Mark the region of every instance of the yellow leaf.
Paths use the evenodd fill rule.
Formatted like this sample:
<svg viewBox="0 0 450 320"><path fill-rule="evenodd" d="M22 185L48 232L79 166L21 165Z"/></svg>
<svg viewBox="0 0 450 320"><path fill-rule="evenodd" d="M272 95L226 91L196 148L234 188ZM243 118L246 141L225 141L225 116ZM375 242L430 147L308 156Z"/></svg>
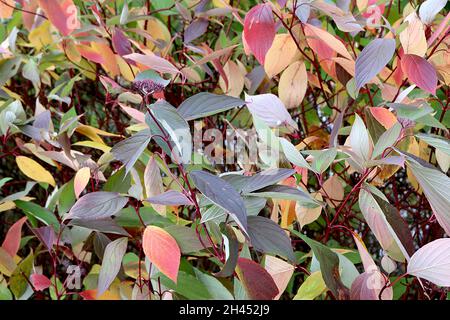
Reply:
<svg viewBox="0 0 450 320"><path fill-rule="evenodd" d="M94 141L79 141L75 143L72 145L77 146L82 146L97 149L102 151L105 152L105 153L110 151L111 149L112 148L108 146L103 143L101 143Z"/></svg>
<svg viewBox="0 0 450 320"><path fill-rule="evenodd" d="M54 42L52 38L50 27L51 29L51 25L49 21L45 21L38 27L34 29L29 33L28 38L30 42L31 45L39 51L43 46L46 46L51 44L54 43Z"/></svg>
<svg viewBox="0 0 450 320"><path fill-rule="evenodd" d="M93 141L95 141L104 144L104 143L100 136L119 137L121 136L119 135L110 133L97 128L92 127L87 125L79 125L76 129L77 132L89 138Z"/></svg>
<svg viewBox="0 0 450 320"><path fill-rule="evenodd" d="M228 6L230 2L230 0L212 0L213 5L218 8L224 8L228 7Z"/></svg>
<svg viewBox="0 0 450 320"><path fill-rule="evenodd" d="M322 293L326 290L326 286L320 271L316 271L309 276L302 284L299 289L296 295L293 299L296 300L313 300Z"/></svg>
<svg viewBox="0 0 450 320"><path fill-rule="evenodd" d="M81 193L86 187L89 182L90 178L90 168L88 167L84 167L77 171L77 172L74 178L74 192L77 199Z"/></svg>
<svg viewBox="0 0 450 320"><path fill-rule="evenodd" d="M228 79L228 89L222 76L219 79L219 84L224 94L229 95L235 97L239 97L244 87L245 75L236 63L230 60L225 64L224 69L225 74Z"/></svg>
<svg viewBox="0 0 450 320"><path fill-rule="evenodd" d="M300 206L297 201L295 209L297 220L300 225L300 228L302 228L306 225L311 223L317 220L321 214L322 208L323 207L319 206L315 208L309 208ZM314 199L321 201L322 201L322 195L318 192L314 194Z"/></svg>
<svg viewBox="0 0 450 320"><path fill-rule="evenodd" d="M132 65L127 63L123 58L117 55L116 56L116 61L122 75L127 81L133 81L135 77L134 76L135 73L136 75L139 71L139 69Z"/></svg>
<svg viewBox="0 0 450 320"><path fill-rule="evenodd" d="M405 54L414 54L423 57L426 53L428 47L423 24L415 12L412 12L404 21L409 24L406 29L401 32L399 36Z"/></svg>
<svg viewBox="0 0 450 320"><path fill-rule="evenodd" d="M48 183L53 186L57 185L52 175L42 166L37 162L27 157L23 156L18 156L16 159L16 163L23 174L32 179L38 182Z"/></svg>
<svg viewBox="0 0 450 320"><path fill-rule="evenodd" d="M266 55L264 64L264 68L269 78L271 78L281 72L294 61L300 57L300 54L294 41L290 34L277 34L274 39L272 45Z"/></svg>
<svg viewBox="0 0 450 320"><path fill-rule="evenodd" d="M155 52L161 52L169 46L171 41L171 35L165 24L158 19L154 17L150 17L147 21L147 28L146 30L153 40L154 41L147 41L147 47L151 50ZM160 43L165 44L161 49Z"/></svg>
<svg viewBox="0 0 450 320"><path fill-rule="evenodd" d="M308 79L305 65L303 61L295 61L284 71L280 78L279 85L279 97L288 109L298 107L301 103L305 95L307 88L308 83Z"/></svg>

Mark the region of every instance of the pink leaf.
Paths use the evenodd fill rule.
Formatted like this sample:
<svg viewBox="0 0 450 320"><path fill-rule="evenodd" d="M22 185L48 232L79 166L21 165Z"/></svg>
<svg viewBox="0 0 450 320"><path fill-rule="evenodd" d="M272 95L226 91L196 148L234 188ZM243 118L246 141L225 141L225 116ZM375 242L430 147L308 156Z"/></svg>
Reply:
<svg viewBox="0 0 450 320"><path fill-rule="evenodd" d="M164 73L176 74L180 72L175 66L165 59L154 54L149 54L145 55L136 53L132 53L124 56L124 58L130 59L143 65L151 69L159 72Z"/></svg>
<svg viewBox="0 0 450 320"><path fill-rule="evenodd" d="M2 245L2 248L6 250L11 257L15 257L20 246L21 235L22 227L25 222L27 219L27 217L23 217L11 226L7 233Z"/></svg>
<svg viewBox="0 0 450 320"><path fill-rule="evenodd" d="M411 54L405 54L401 60L402 69L411 82L415 84L420 88L434 95L436 91L437 83L437 76L436 71L432 64L423 58L419 56Z"/></svg>
<svg viewBox="0 0 450 320"><path fill-rule="evenodd" d="M273 127L279 126L284 124L288 124L298 130L298 125L292 118L281 100L273 94L269 93L268 94L252 95L245 94L246 104L252 115L256 116L266 123L268 126Z"/></svg>
<svg viewBox="0 0 450 320"><path fill-rule="evenodd" d="M34 288L39 291L42 291L50 287L51 283L51 282L46 276L39 274L32 274L30 277L31 283L32 283Z"/></svg>
<svg viewBox="0 0 450 320"><path fill-rule="evenodd" d="M431 242L422 247L414 253L410 260L407 268L407 272L412 275L428 280L439 286L450 287L450 238L442 238Z"/></svg>
<svg viewBox="0 0 450 320"><path fill-rule="evenodd" d="M152 263L165 275L176 283L181 256L180 249L176 241L168 232L161 228L154 226L147 226L144 232L142 245L145 254Z"/></svg>
<svg viewBox="0 0 450 320"><path fill-rule="evenodd" d="M77 172L74 178L74 192L77 199L78 199L83 190L84 190L89 182L90 178L90 168L88 167L84 167L77 171Z"/></svg>
<svg viewBox="0 0 450 320"><path fill-rule="evenodd" d="M39 4L52 24L65 36L70 35L75 29L79 28L80 24L77 17L77 9L72 0L39 0Z"/></svg>
<svg viewBox="0 0 450 320"><path fill-rule="evenodd" d="M276 30L271 7L270 4L259 4L251 9L247 14L244 21L244 38L251 51L262 66L264 65L265 55L270 48L274 39Z"/></svg>

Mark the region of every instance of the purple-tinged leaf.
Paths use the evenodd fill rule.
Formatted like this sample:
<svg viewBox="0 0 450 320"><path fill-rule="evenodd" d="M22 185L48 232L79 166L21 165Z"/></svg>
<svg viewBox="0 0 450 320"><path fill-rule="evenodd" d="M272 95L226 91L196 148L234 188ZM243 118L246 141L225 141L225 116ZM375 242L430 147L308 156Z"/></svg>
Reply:
<svg viewBox="0 0 450 320"><path fill-rule="evenodd" d="M251 260L244 258L239 258L238 261L236 271L243 286L249 298L253 300L271 300L275 298L278 294L279 290L274 281L271 275L262 267L257 263Z"/></svg>
<svg viewBox="0 0 450 320"><path fill-rule="evenodd" d="M278 255L295 262L295 258L290 239L284 230L280 226L270 219L259 216L248 216L248 232L250 239L250 241L254 248L260 252Z"/></svg>
<svg viewBox="0 0 450 320"><path fill-rule="evenodd" d="M241 196L234 187L224 180L210 173L202 171L192 171L190 175L198 190L208 199L229 213L244 233L247 233L247 214L245 204Z"/></svg>
<svg viewBox="0 0 450 320"><path fill-rule="evenodd" d="M243 100L233 97L225 95L219 95L206 92L202 92L188 98L177 108L177 112L187 121L196 119L216 114L225 111L229 110L233 108L241 106L245 104Z"/></svg>
<svg viewBox="0 0 450 320"><path fill-rule="evenodd" d="M283 103L278 97L273 94L263 94L251 96L252 95L245 94L246 104L251 113L259 118L269 126L272 127L276 127L282 125L289 125L298 130L298 124L293 120Z"/></svg>
<svg viewBox="0 0 450 320"><path fill-rule="evenodd" d="M112 37L112 44L114 49L120 56L124 56L132 53L131 47L131 43L122 31L121 29L117 28L115 28Z"/></svg>
<svg viewBox="0 0 450 320"><path fill-rule="evenodd" d="M125 165L126 169L126 175L129 172L142 153L146 148L151 139L151 134L148 129L144 129L130 137L117 143L111 150L111 152L116 159L120 161Z"/></svg>
<svg viewBox="0 0 450 320"><path fill-rule="evenodd" d="M48 251L52 251L54 241L56 237L55 238L55 233L53 227L49 226L46 226L38 228L33 228L32 230L33 232L37 237L45 246L48 250Z"/></svg>
<svg viewBox="0 0 450 320"><path fill-rule="evenodd" d="M242 187L242 192L249 193L254 191L277 183L291 176L295 173L295 170L291 169L275 168L277 169L271 169L263 171L254 175L247 179L246 184Z"/></svg>
<svg viewBox="0 0 450 320"><path fill-rule="evenodd" d="M193 205L192 201L184 195L184 194L174 190L169 190L165 192L147 199L145 200L153 204L168 205L176 206L181 205Z"/></svg>
<svg viewBox="0 0 450 320"><path fill-rule="evenodd" d="M89 193L81 197L73 206L63 220L71 219L94 220L98 220L113 216L123 208L128 203L128 198L120 195L119 193L113 192L98 191L98 192Z"/></svg>
<svg viewBox="0 0 450 320"><path fill-rule="evenodd" d="M355 69L356 86L358 90L370 81L386 66L393 56L395 49L395 39L375 39L366 46L359 55L356 60Z"/></svg>
<svg viewBox="0 0 450 320"><path fill-rule="evenodd" d="M209 23L207 19L201 18L199 18L190 23L188 27L186 29L184 35L184 41L185 43L189 43L196 39L205 33L207 29Z"/></svg>
<svg viewBox="0 0 450 320"><path fill-rule="evenodd" d="M119 272L122 264L122 260L127 248L128 240L125 236L116 240L112 242L107 245L104 253L102 265L100 270L98 284L97 293L97 297L101 296L109 287Z"/></svg>
<svg viewBox="0 0 450 320"><path fill-rule="evenodd" d="M167 60L154 54L149 54L145 55L136 53L130 53L132 54L125 55L124 58L132 60L145 66L153 70L163 73L167 73L175 75L181 72L171 63Z"/></svg>
<svg viewBox="0 0 450 320"><path fill-rule="evenodd" d="M439 286L450 287L450 238L442 238L428 243L415 252L409 262L407 269L408 274L428 280Z"/></svg>

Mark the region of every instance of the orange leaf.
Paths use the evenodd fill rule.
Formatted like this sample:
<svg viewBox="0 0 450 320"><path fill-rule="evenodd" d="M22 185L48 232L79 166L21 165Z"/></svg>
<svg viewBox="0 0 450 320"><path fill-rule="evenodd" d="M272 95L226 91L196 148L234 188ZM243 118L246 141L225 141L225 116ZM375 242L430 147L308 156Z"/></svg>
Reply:
<svg viewBox="0 0 450 320"><path fill-rule="evenodd" d="M387 129L391 128L396 122L397 124L397 119L395 115L387 109L386 108L378 107L371 107L369 110L376 120L380 123Z"/></svg>
<svg viewBox="0 0 450 320"><path fill-rule="evenodd" d="M176 283L181 256L180 249L176 241L168 232L161 228L154 226L147 226L144 232L142 245L145 254L154 265L165 275Z"/></svg>
<svg viewBox="0 0 450 320"><path fill-rule="evenodd" d="M0 2L0 18L5 19L7 19L11 17L14 10L15 5L15 1L13 0L8 0Z"/></svg>

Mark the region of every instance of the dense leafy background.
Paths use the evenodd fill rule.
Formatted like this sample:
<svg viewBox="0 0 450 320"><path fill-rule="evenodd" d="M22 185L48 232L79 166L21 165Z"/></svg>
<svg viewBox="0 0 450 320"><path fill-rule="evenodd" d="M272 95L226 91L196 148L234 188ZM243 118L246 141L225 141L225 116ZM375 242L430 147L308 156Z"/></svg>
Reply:
<svg viewBox="0 0 450 320"><path fill-rule="evenodd" d="M0 241L0 299L446 299L450 281L450 151L449 132L450 33L448 1L297 0L259 1L220 0L0 0ZM254 136L273 153L242 143L209 144L215 136L205 136L199 146L196 134L213 130L224 138L227 131L242 137ZM225 164L217 161L216 154L239 156ZM240 157L250 151L256 152L256 162Z"/></svg>

